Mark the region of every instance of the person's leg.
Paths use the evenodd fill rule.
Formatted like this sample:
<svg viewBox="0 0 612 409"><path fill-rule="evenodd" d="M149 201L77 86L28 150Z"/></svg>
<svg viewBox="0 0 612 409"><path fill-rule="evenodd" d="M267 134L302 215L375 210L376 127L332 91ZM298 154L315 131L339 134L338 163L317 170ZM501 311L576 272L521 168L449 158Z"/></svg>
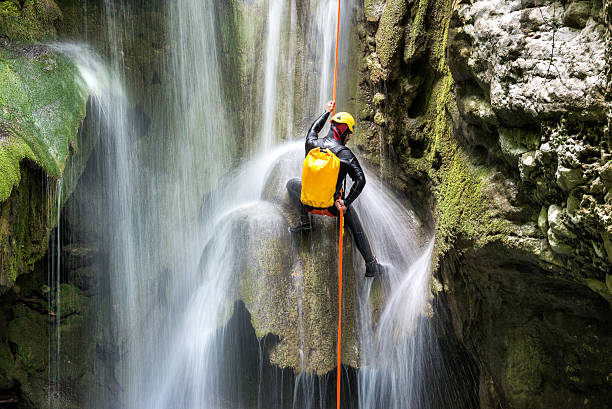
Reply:
<svg viewBox="0 0 612 409"><path fill-rule="evenodd" d="M352 210L349 206L345 214L345 221L353 238L354 243L364 259L366 263L365 277L374 277L379 275L387 269L378 262L373 252L368 238L362 225L359 217L356 211Z"/></svg>
<svg viewBox="0 0 612 409"><path fill-rule="evenodd" d="M310 216L306 211L303 206L301 202L301 180L298 178L293 178L287 182L286 186L291 203L299 210L300 214L300 220L298 225L290 228L290 232L297 232L305 230L310 230L312 227Z"/></svg>
<svg viewBox="0 0 612 409"><path fill-rule="evenodd" d="M290 199L296 208L300 210L300 214L303 215L307 213L304 208L301 202L301 179L297 178L292 178L287 182L286 186L288 193Z"/></svg>
<svg viewBox="0 0 612 409"><path fill-rule="evenodd" d="M366 262L367 263L373 261L375 258L368 238L364 230L359 217L356 211L349 207L344 214L345 221L348 228L351 233L354 243Z"/></svg>

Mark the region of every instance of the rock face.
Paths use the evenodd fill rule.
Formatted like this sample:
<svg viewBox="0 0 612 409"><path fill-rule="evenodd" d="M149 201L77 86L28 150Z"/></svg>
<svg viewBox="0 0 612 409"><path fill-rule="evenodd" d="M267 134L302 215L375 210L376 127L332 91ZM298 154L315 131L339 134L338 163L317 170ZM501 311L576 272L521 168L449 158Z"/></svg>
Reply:
<svg viewBox="0 0 612 409"><path fill-rule="evenodd" d="M78 177L83 169L94 142L79 137L78 130L85 115L88 92L82 83L75 66L67 57L41 46L18 47L0 50L0 185L0 293L9 288L20 274L29 272L46 250L50 230L57 221L56 207L58 201L62 203L70 194ZM42 183L39 174L43 172L54 180L63 178L61 191L52 180L48 186Z"/></svg>
<svg viewBox="0 0 612 409"><path fill-rule="evenodd" d="M612 396L609 352L612 347L610 220L612 216L608 176L611 161L610 118L610 2L583 1L575 2L475 1L454 4L444 1L408 2L403 16L396 16L397 1L388 0L378 16L366 10L362 35L362 79L360 85L360 148L392 175L410 194L433 200L439 271L451 312L456 335L471 354L480 371L480 407L606 407Z"/></svg>
<svg viewBox="0 0 612 409"><path fill-rule="evenodd" d="M298 210L289 201L285 186L288 176L299 162L300 155L291 154L281 157L268 174L261 200L233 212L224 223L231 222L232 241L239 250L235 256L234 277L238 281L229 287L237 289L231 301L241 300L250 314L252 326L258 339L270 335L279 340L270 351L270 363L279 367L323 375L334 370L336 366L336 347L338 304L338 228L336 219L324 216L312 216L313 230L299 233L289 233L289 226L299 224ZM353 368L359 368L359 345L357 336L358 324L358 287L364 279L362 267L357 271L353 268L362 264L354 262L350 234L345 230L343 249L342 359L344 364ZM380 311L380 299L375 299L373 309Z"/></svg>
<svg viewBox="0 0 612 409"><path fill-rule="evenodd" d="M112 369L119 355L120 346L112 344L110 334L109 313L97 307L109 301L104 298L105 277L92 263L93 249L82 243L74 243L60 251L62 268L65 276L59 288L49 287L48 268L51 262L46 257L36 263L31 272L20 275L12 288L3 294L0 306L0 389L5 401L40 408L46 407L79 408L90 392L105 397L110 405L115 405L120 393ZM55 243L50 252L56 254ZM62 316L58 325L58 312Z"/></svg>
<svg viewBox="0 0 612 409"><path fill-rule="evenodd" d="M270 353L270 362L282 368L290 367L300 371L322 375L335 370L338 298L337 228L334 220L321 216L315 216L313 231L292 236L288 231L290 223L271 203L262 202L241 211L234 220L244 258L238 264L243 273L240 280L238 297L243 301L251 316L251 321L257 336L261 338L269 334L277 336L279 341ZM344 247L343 314L343 363L358 368L358 344L356 334L356 305L358 277L353 273L350 241L347 236Z"/></svg>

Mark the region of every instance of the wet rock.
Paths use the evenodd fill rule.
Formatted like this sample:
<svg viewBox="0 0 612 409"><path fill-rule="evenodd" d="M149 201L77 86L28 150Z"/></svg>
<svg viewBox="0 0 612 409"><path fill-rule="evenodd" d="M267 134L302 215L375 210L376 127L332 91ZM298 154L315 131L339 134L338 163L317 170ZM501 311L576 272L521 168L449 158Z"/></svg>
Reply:
<svg viewBox="0 0 612 409"><path fill-rule="evenodd" d="M374 123L380 126L381 126L385 125L386 121L386 120L383 114L379 111L378 113L377 111L374 117Z"/></svg>
<svg viewBox="0 0 612 409"><path fill-rule="evenodd" d="M524 153L526 153L528 149L520 142L519 138L509 129L505 128L499 128L499 141L501 150L504 155L506 159L511 165L515 166Z"/></svg>
<svg viewBox="0 0 612 409"><path fill-rule="evenodd" d="M590 16L593 5L591 1L574 1L567 6L563 15L563 25L577 29L581 29L585 27Z"/></svg>
<svg viewBox="0 0 612 409"><path fill-rule="evenodd" d="M557 181L558 186L565 191L569 191L573 189L583 183L583 177L582 170L578 168L575 169L567 168L563 166L559 166L556 173Z"/></svg>
<svg viewBox="0 0 612 409"><path fill-rule="evenodd" d="M536 159L536 152L527 152L521 155L521 159L519 165L519 169L522 180L527 180L531 179L534 173L537 168Z"/></svg>
<svg viewBox="0 0 612 409"><path fill-rule="evenodd" d="M288 230L289 224L283 215L270 202L261 202L240 210L232 216L233 229L238 233L241 251L237 265L240 272L238 297L243 301L251 316L251 322L257 336L261 338L269 334L277 335L281 341L271 350L270 359L273 364L324 375L335 367L335 331L337 295L337 249L332 243L338 238L335 220L322 216L314 216L314 230L293 236ZM348 236L344 254L345 278L343 296L343 306L346 310L346 328L343 323L343 360L347 365L358 367L358 344L353 313L356 305L356 284L352 270L352 254Z"/></svg>
<svg viewBox="0 0 612 409"><path fill-rule="evenodd" d="M372 100L372 102L376 105L380 105L384 102L386 98L385 95L379 92L377 92L374 96Z"/></svg>
<svg viewBox="0 0 612 409"><path fill-rule="evenodd" d="M400 45L403 39L404 33L404 27L402 23L407 11L407 0L386 0L384 11L382 14L376 34L376 49L382 67L388 68Z"/></svg>
<svg viewBox="0 0 612 409"><path fill-rule="evenodd" d="M542 234L546 235L548 230L548 211L545 207L541 207L538 218L538 226Z"/></svg>
<svg viewBox="0 0 612 409"><path fill-rule="evenodd" d="M548 224L552 232L556 235L561 236L567 238L576 238L576 235L570 231L565 223L565 214L563 209L559 206L555 205L551 205L548 209Z"/></svg>

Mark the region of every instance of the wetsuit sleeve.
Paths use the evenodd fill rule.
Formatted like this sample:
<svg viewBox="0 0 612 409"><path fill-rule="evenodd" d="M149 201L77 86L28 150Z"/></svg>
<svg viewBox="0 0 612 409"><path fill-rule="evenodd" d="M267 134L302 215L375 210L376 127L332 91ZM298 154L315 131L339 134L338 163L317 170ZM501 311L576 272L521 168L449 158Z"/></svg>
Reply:
<svg viewBox="0 0 612 409"><path fill-rule="evenodd" d="M350 206L359 195L362 191L365 186L366 182L365 175L356 157L351 153L352 157L349 164L348 170L348 174L353 181L352 187L348 195L344 200L345 206Z"/></svg>
<svg viewBox="0 0 612 409"><path fill-rule="evenodd" d="M321 130L325 124L328 118L330 113L326 111L326 112L319 117L312 125L309 130L306 139L305 146L306 154L315 147L314 144L318 138L318 134Z"/></svg>

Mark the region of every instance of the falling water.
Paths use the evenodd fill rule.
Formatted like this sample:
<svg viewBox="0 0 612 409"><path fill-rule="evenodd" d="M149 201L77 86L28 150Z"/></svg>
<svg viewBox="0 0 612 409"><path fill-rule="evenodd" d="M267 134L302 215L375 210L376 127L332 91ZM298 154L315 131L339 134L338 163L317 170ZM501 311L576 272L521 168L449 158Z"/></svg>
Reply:
<svg viewBox="0 0 612 409"><path fill-rule="evenodd" d="M54 236L51 240L49 248L54 250L49 258L48 275L47 279L49 292L48 297L49 306L52 306L52 315L53 321L50 328L49 345L49 383L48 402L49 408L59 409L61 404L61 394L60 389L61 381L61 319L62 315L61 306L61 271L60 267L61 263L61 227L60 218L62 194L62 186L63 182L61 178L56 181L55 186L54 193L51 197L55 197L55 202L52 207L51 218L58 221Z"/></svg>
<svg viewBox="0 0 612 409"><path fill-rule="evenodd" d="M275 122L277 91L278 78L277 77L280 43L281 23L283 15L283 0L269 0L267 31L266 52L266 62L263 105L264 109L261 138L262 148L267 149L271 147L276 139L275 130Z"/></svg>

